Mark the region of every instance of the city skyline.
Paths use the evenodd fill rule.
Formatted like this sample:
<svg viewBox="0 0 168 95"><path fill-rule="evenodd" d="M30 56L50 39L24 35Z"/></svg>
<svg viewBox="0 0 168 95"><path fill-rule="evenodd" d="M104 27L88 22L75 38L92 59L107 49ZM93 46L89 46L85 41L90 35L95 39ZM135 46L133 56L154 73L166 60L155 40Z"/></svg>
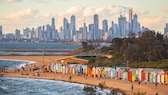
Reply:
<svg viewBox="0 0 168 95"><path fill-rule="evenodd" d="M56 29L59 29L61 25L62 27L63 25L63 17L68 18L68 21L70 21L70 16L75 15L76 17L76 25L77 29L82 26L83 26L84 20L85 18L85 23L87 24L94 23L92 19L94 18L92 17L96 12L99 16L99 27L102 28L102 24L101 22L105 19L109 20L108 21L108 25L110 25L113 20L116 24L118 19L118 18L121 14L126 16L127 20L129 19L128 15L128 11L131 7L133 10L133 14L137 13L138 17L138 20L141 24L141 26L145 26L149 28L150 29L158 31L163 33L165 25L168 21L168 17L167 16L168 12L168 8L166 5L168 2L167 0L162 0L162 2L157 1L153 2L151 1L153 0L144 1L146 0L136 0L138 1L130 0L125 0L127 1L119 0L104 0L100 1L94 0L51 0L53 1L45 0L0 0L0 8L3 10L0 10L0 26L1 24L3 30L3 34L12 33L14 33L16 28L17 29L21 30L21 31L27 27L32 28L45 25L50 23L50 19L54 17L55 19L55 24Z"/></svg>

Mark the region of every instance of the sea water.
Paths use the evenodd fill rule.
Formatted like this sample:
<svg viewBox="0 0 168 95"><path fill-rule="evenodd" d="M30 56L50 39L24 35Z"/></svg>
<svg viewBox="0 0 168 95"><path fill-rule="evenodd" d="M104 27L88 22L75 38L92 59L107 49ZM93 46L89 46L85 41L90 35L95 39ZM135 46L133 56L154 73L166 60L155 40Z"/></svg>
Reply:
<svg viewBox="0 0 168 95"><path fill-rule="evenodd" d="M69 53L67 52L59 52L61 51L57 52L8 52L2 50L4 49L68 49L72 50L77 49L82 47L81 44L75 44L59 43L26 43L20 42L12 43L6 42L8 43L0 43L0 55L44 55L42 54L47 55L64 55Z"/></svg>
<svg viewBox="0 0 168 95"><path fill-rule="evenodd" d="M0 95L85 95L83 89L85 85L83 84L79 84L66 82L60 81L50 80L38 79L20 78L4 77L0 77ZM30 61L14 60L12 60L4 59L0 59L0 67L5 66L9 68L17 68L25 64L30 64L34 62ZM102 90L98 88L96 90L96 95L108 95L106 94L111 92L111 91L107 89Z"/></svg>

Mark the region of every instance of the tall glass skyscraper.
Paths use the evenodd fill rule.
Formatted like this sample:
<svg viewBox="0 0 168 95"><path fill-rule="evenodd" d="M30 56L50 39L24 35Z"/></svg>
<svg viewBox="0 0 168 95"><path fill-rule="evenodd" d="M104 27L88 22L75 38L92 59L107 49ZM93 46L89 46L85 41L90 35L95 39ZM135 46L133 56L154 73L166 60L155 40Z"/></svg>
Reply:
<svg viewBox="0 0 168 95"><path fill-rule="evenodd" d="M130 28L129 26L130 30L129 28L130 32L133 32L132 27L133 27L132 22L132 16L133 12L132 9L129 9L129 18Z"/></svg>
<svg viewBox="0 0 168 95"><path fill-rule="evenodd" d="M70 37L72 41L74 36L75 36L76 30L76 18L73 14L71 17L70 30L71 33L70 34L71 36Z"/></svg>
<svg viewBox="0 0 168 95"><path fill-rule="evenodd" d="M94 17L94 36L93 40L97 40L98 38L98 34L99 36L98 32L99 34L99 23L98 14L95 14Z"/></svg>
<svg viewBox="0 0 168 95"><path fill-rule="evenodd" d="M95 14L94 17L94 23L95 29L99 29L99 23L98 14Z"/></svg>
<svg viewBox="0 0 168 95"><path fill-rule="evenodd" d="M0 40L2 37L2 26L0 26Z"/></svg>

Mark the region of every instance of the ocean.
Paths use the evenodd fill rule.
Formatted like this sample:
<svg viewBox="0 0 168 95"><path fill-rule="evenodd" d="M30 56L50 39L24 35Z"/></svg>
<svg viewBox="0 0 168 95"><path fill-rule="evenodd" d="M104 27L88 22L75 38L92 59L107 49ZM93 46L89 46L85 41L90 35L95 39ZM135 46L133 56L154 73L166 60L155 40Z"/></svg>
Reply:
<svg viewBox="0 0 168 95"><path fill-rule="evenodd" d="M72 50L77 49L82 47L81 44L75 44L59 43L22 43L24 42L20 43L22 42L12 43L6 42L8 43L2 42L4 43L0 43L0 55L43 55L41 54L48 55L57 55L68 54L68 52L6 52L2 50L5 49L68 49Z"/></svg>
<svg viewBox="0 0 168 95"><path fill-rule="evenodd" d="M60 81L50 80L38 79L22 78L4 77L0 77L0 95L85 95L83 89L85 85L83 84L72 83ZM30 64L34 62L32 61L14 60L12 60L0 59L0 67L4 66L10 68L10 69L15 68L20 68L18 67L22 66L26 64ZM111 91L107 89L102 90L99 88L96 89L96 94L94 95L108 95L106 94L111 92Z"/></svg>

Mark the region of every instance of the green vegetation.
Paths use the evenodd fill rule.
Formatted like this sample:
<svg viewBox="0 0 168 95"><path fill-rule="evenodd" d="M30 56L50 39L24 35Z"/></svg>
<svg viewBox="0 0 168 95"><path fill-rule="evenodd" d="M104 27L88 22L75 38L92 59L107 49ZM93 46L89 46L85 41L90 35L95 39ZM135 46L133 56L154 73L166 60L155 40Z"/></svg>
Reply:
<svg viewBox="0 0 168 95"><path fill-rule="evenodd" d="M168 39L164 38L162 34L151 32L153 31L148 31L141 34L140 34L138 38L137 38L133 35L127 38L114 38L111 43L111 46L109 47L103 47L100 49L94 49L91 44L87 44L87 42L83 42L82 45L82 52L86 54L95 54L93 53L100 54L107 54L112 55L112 58L102 57L104 56L94 58L90 58L89 61L88 65L93 66L125 66L134 67L139 68L137 67L152 68L156 68L161 69L168 70Z"/></svg>
<svg viewBox="0 0 168 95"><path fill-rule="evenodd" d="M91 86L84 86L83 90L84 90L86 95L95 95L93 94L97 91Z"/></svg>

